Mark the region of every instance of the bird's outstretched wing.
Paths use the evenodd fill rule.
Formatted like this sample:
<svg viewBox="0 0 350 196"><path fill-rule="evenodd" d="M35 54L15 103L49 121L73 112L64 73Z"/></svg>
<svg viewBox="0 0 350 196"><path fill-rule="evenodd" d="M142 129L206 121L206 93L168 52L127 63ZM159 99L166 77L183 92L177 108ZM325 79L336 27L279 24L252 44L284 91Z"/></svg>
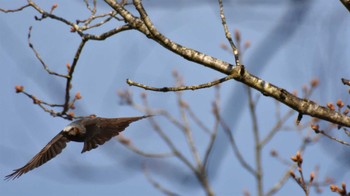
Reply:
<svg viewBox="0 0 350 196"><path fill-rule="evenodd" d="M84 143L84 146L81 153L83 153L90 150L98 147L98 145L102 145L113 137L117 135L125 129L131 123L144 118L150 117L151 115L147 116L132 117L120 118L101 118L89 119L90 122L86 122L85 126L87 135L86 139Z"/></svg>
<svg viewBox="0 0 350 196"><path fill-rule="evenodd" d="M10 174L5 177L6 180L13 179L15 179L26 173L31 170L42 165L53 158L57 155L66 147L66 143L70 141L64 136L64 135L62 131L54 137L43 149L30 160L27 164L20 168L14 170L14 172Z"/></svg>

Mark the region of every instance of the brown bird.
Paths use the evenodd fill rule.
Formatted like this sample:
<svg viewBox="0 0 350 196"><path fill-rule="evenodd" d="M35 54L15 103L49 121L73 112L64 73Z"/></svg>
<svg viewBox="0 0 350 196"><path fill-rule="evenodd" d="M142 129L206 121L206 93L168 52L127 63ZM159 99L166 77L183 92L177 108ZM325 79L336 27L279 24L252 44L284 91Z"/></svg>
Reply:
<svg viewBox="0 0 350 196"><path fill-rule="evenodd" d="M23 167L13 170L14 172L10 174L5 177L6 180L11 179L15 179L28 172L42 165L53 158L60 153L66 147L66 143L71 141L80 142L85 142L81 153L85 152L98 147L98 145L102 145L113 137L117 135L127 127L131 123L144 118L151 117L149 116L140 116L138 117L112 118L84 118L73 122L68 125L51 140L48 144L25 165Z"/></svg>

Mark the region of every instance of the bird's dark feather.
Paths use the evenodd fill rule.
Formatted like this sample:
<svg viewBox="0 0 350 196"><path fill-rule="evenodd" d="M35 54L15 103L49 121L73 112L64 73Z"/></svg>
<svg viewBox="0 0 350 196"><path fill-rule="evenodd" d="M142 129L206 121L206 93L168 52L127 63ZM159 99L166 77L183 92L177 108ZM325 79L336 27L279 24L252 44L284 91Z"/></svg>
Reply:
<svg viewBox="0 0 350 196"><path fill-rule="evenodd" d="M27 164L20 168L14 170L14 172L6 176L5 179L13 179L17 178L31 170L35 168L40 166L53 158L57 155L66 147L66 143L70 141L64 136L64 135L62 131L54 137L43 149L30 160Z"/></svg>
<svg viewBox="0 0 350 196"><path fill-rule="evenodd" d="M88 120L92 122L87 122L86 129L86 139L84 143L84 146L81 153L83 153L90 150L98 147L98 145L101 145L112 138L112 137L116 136L121 132L127 127L128 127L130 123L134 122L143 118L150 117L148 116L139 116L141 117L137 117L115 118L98 118L90 119Z"/></svg>

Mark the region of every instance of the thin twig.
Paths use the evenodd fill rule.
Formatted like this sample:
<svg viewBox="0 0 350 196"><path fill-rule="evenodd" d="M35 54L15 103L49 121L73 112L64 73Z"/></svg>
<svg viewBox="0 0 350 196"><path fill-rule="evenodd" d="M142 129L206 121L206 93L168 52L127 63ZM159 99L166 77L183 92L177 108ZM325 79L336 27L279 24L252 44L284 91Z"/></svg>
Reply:
<svg viewBox="0 0 350 196"><path fill-rule="evenodd" d="M109 17L104 20L97 23L93 25L88 26L84 26L80 28L82 31L98 27L103 25L110 21L113 17L114 16L111 16Z"/></svg>
<svg viewBox="0 0 350 196"><path fill-rule="evenodd" d="M182 98L181 93L178 92L177 94L177 98L178 104L180 111L182 119L184 126L184 131L183 131L188 145L192 154L192 155L195 160L198 169L199 168L202 166L201 162L198 151L194 142L192 134L188 120L187 116L185 112L185 107L186 107L183 99Z"/></svg>
<svg viewBox="0 0 350 196"><path fill-rule="evenodd" d="M134 29L129 25L127 23L126 25L120 26L99 35L87 34L82 34L84 33L80 34L86 38L86 39L90 40L94 40L101 41L106 39L116 34L125 31Z"/></svg>
<svg viewBox="0 0 350 196"><path fill-rule="evenodd" d="M282 176L280 180L274 185L272 187L265 195L267 196L271 196L273 195L281 189L286 183L290 176L290 171L294 171L297 167L297 166L296 162L295 164L291 164L293 165L288 169L286 171ZM310 144L311 140L306 138L305 138L301 144L298 150L300 153L304 152L308 144Z"/></svg>
<svg viewBox="0 0 350 196"><path fill-rule="evenodd" d="M122 101L136 109L144 113L149 113L157 115L161 115L163 116L179 129L182 130L186 129L185 128L184 125L179 122L176 118L167 111L163 109L154 109L136 104L132 99L132 97L130 91L126 90L124 91L119 91L118 94L121 99L123 99Z"/></svg>
<svg viewBox="0 0 350 196"><path fill-rule="evenodd" d="M107 16L115 16L116 14L116 12L114 11L109 11L111 12L101 14L99 15L92 15L88 18L83 20L76 20L77 24L82 23L84 23L85 27L86 26L92 22L90 21L92 21L99 18L103 18Z"/></svg>
<svg viewBox="0 0 350 196"><path fill-rule="evenodd" d="M131 86L136 86L142 88L146 90L157 91L162 92L177 91L192 90L196 90L204 88L208 88L219 84L226 81L233 79L233 75L229 75L220 79L216 80L206 83L198 85L188 86L170 87L161 87L163 88L152 87L139 83L133 81L129 79L126 80L127 84L128 84Z"/></svg>
<svg viewBox="0 0 350 196"><path fill-rule="evenodd" d="M258 125L258 121L257 119L255 103L252 98L252 89L248 87L247 86L248 95L249 109L252 121L253 127L253 131L255 147L255 155L256 169L255 176L257 180L257 185L258 195L261 196L263 195L263 177L262 160L261 155L262 151L262 147L260 144L260 137Z"/></svg>
<svg viewBox="0 0 350 196"><path fill-rule="evenodd" d="M180 111L181 115L183 119L185 128L184 133L191 152L194 158L197 165L197 171L195 174L197 178L203 187L207 194L208 196L213 195L213 193L209 184L208 176L206 170L206 166L204 162L204 165L200 158L199 153L196 146L193 138L191 129L190 129L189 125L185 111L185 109L190 107L186 104L185 104L180 92L177 92ZM207 149L205 153L204 161L208 162L207 161L215 140L216 138L217 133L218 129L216 128L211 135L209 143Z"/></svg>
<svg viewBox="0 0 350 196"><path fill-rule="evenodd" d="M35 48L31 41L31 38L32 26L29 27L28 36L28 40L29 46L35 54L35 55L42 65L43 67L49 74L54 75L65 78L69 78L68 77L67 75L59 74L50 70L48 67L48 66L42 59L40 55Z"/></svg>
<svg viewBox="0 0 350 196"><path fill-rule="evenodd" d="M31 99L32 99L33 103L39 106L45 112L49 113L51 116L56 117L58 116L63 118L69 120L80 118L86 117L84 116L75 116L70 113L66 114L68 113L57 112L44 106L55 107L64 107L64 105L62 104L51 104L39 99L33 95L23 90L22 90L19 92L16 93L22 93L24 94Z"/></svg>
<svg viewBox="0 0 350 196"><path fill-rule="evenodd" d="M11 9L13 10L9 9L8 10L0 8L0 12L9 13L14 12L18 12L26 8L32 6L30 4L26 4L26 5L20 7L16 9Z"/></svg>
<svg viewBox="0 0 350 196"><path fill-rule="evenodd" d="M227 25L225 16L223 6L222 0L218 0L220 9L220 17L222 22L223 28L224 26L225 35L227 39L230 44L231 48L235 58L235 62L238 67L240 65L239 52L232 39L232 37Z"/></svg>
<svg viewBox="0 0 350 196"><path fill-rule="evenodd" d="M220 123L225 132L228 136L228 138L230 142L232 148L235 155L242 166L244 168L254 176L256 176L256 172L253 168L253 167L248 164L243 157L239 150L232 133L230 129L222 119L223 118L219 117L220 121Z"/></svg>
<svg viewBox="0 0 350 196"><path fill-rule="evenodd" d="M280 156L276 150L272 150L274 151L270 151L272 152L270 153L272 157L276 158L279 162L289 167L290 166L293 164L291 162L288 158L288 160L281 156Z"/></svg>
<svg viewBox="0 0 350 196"><path fill-rule="evenodd" d="M148 172L146 167L144 163L143 165L143 170L146 177L149 182L157 189L163 193L168 196L177 196L179 195L165 188L158 182L154 180Z"/></svg>
<svg viewBox="0 0 350 196"><path fill-rule="evenodd" d="M210 153L211 153L214 146L214 141L215 143L216 139L219 128L220 123L218 119L216 119L214 124L214 128L210 135L210 138L209 143L205 152L204 158L203 161L203 168L207 168L207 166L209 159Z"/></svg>
<svg viewBox="0 0 350 196"><path fill-rule="evenodd" d="M186 107L186 110L190 116L199 127L203 130L204 130L205 133L210 134L211 134L211 132L209 128L204 124L202 120L201 121L199 117L198 119L198 116L194 113L190 107Z"/></svg>
<svg viewBox="0 0 350 196"><path fill-rule="evenodd" d="M265 146L273 137L280 129L281 131L282 126L295 112L294 110L290 109L282 118L278 119L278 120L275 125L264 138L260 143L261 146Z"/></svg>
<svg viewBox="0 0 350 196"><path fill-rule="evenodd" d="M178 128L181 130L184 130L185 129L184 125L179 122L179 120L178 120L168 112L164 110L159 110L158 112L154 112L155 114L159 114L158 113L164 116L165 117L173 124Z"/></svg>
<svg viewBox="0 0 350 196"><path fill-rule="evenodd" d="M297 166L296 164L292 164L294 165L290 167L292 168L287 169L282 176L278 182L272 186L270 190L266 193L266 196L271 196L273 195L282 188L282 187L287 181L290 177L290 171L295 169Z"/></svg>
<svg viewBox="0 0 350 196"><path fill-rule="evenodd" d="M159 125L153 118L149 118L149 120L153 128L165 142L172 151L174 155L180 159L187 167L191 169L193 173L196 173L196 169L191 163L176 147L172 141L163 131ZM149 108L147 99L145 98L147 97L143 97L144 105L148 108ZM148 111L147 114L149 114Z"/></svg>
<svg viewBox="0 0 350 196"><path fill-rule="evenodd" d="M36 98L35 96L30 94L25 91L21 92L27 96L32 99L35 104L41 104L52 107L63 107L63 105L61 104L51 104Z"/></svg>
<svg viewBox="0 0 350 196"><path fill-rule="evenodd" d="M96 0L93 1L93 8L91 8L90 3L89 4L88 0L84 0L84 2L87 8L91 13L91 15L95 15L96 11Z"/></svg>
<svg viewBox="0 0 350 196"><path fill-rule="evenodd" d="M88 40L83 38L79 45L79 46L76 52L74 57L73 62L69 70L69 71L66 83L66 89L65 96L64 109L63 107L62 113L66 113L68 111L69 107L70 93L70 89L72 84L71 83L73 78L73 74L75 70L77 63L80 57L80 55L84 47L86 42Z"/></svg>
<svg viewBox="0 0 350 196"><path fill-rule="evenodd" d="M315 131L315 132L323 135L329 138L330 139L342 144L348 146L350 146L350 143L348 143L344 141L332 136L328 134L324 131L322 130L317 130L319 131Z"/></svg>
<svg viewBox="0 0 350 196"><path fill-rule="evenodd" d="M115 138L127 148L135 153L144 157L153 158L167 158L172 157L175 155L172 153L149 153L142 150L138 148L129 141L131 140L126 139L124 136L120 135L119 136Z"/></svg>
<svg viewBox="0 0 350 196"><path fill-rule="evenodd" d="M203 168L207 168L207 166L209 158L210 153L211 153L214 146L214 143L216 139L219 128L220 123L220 119L218 119L220 111L220 93L219 86L217 86L216 91L216 95L212 105L213 109L212 109L214 117L215 117L215 121L213 129L213 131L211 131L210 137L210 141L206 151L205 150L205 155L203 161Z"/></svg>
<svg viewBox="0 0 350 196"><path fill-rule="evenodd" d="M75 27L75 24L74 23L67 20L61 17L55 15L51 13L45 11L36 4L31 0L28 0L29 5L39 12L39 13L43 15L42 16L41 18L36 17L37 20L41 20L46 18L48 17L52 19L54 19L58 21L60 21L72 27Z"/></svg>

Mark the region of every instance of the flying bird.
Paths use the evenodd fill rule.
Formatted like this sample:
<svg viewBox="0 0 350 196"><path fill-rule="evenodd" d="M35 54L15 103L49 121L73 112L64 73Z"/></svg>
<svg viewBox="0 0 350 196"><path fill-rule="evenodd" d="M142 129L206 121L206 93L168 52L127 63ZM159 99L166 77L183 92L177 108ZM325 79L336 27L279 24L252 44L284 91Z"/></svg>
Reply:
<svg viewBox="0 0 350 196"><path fill-rule="evenodd" d="M98 117L94 118L85 118L77 120L73 122L68 125L51 140L48 144L25 165L23 167L13 170L14 172L10 174L5 177L6 180L11 179L15 179L28 172L42 165L53 158L60 153L66 147L66 143L71 141L80 142L84 142L84 145L81 154L92 149L96 148L112 138L117 135L127 127L128 127L130 123L137 121L144 118L150 117L150 115L146 116L133 117L115 118L102 118Z"/></svg>

